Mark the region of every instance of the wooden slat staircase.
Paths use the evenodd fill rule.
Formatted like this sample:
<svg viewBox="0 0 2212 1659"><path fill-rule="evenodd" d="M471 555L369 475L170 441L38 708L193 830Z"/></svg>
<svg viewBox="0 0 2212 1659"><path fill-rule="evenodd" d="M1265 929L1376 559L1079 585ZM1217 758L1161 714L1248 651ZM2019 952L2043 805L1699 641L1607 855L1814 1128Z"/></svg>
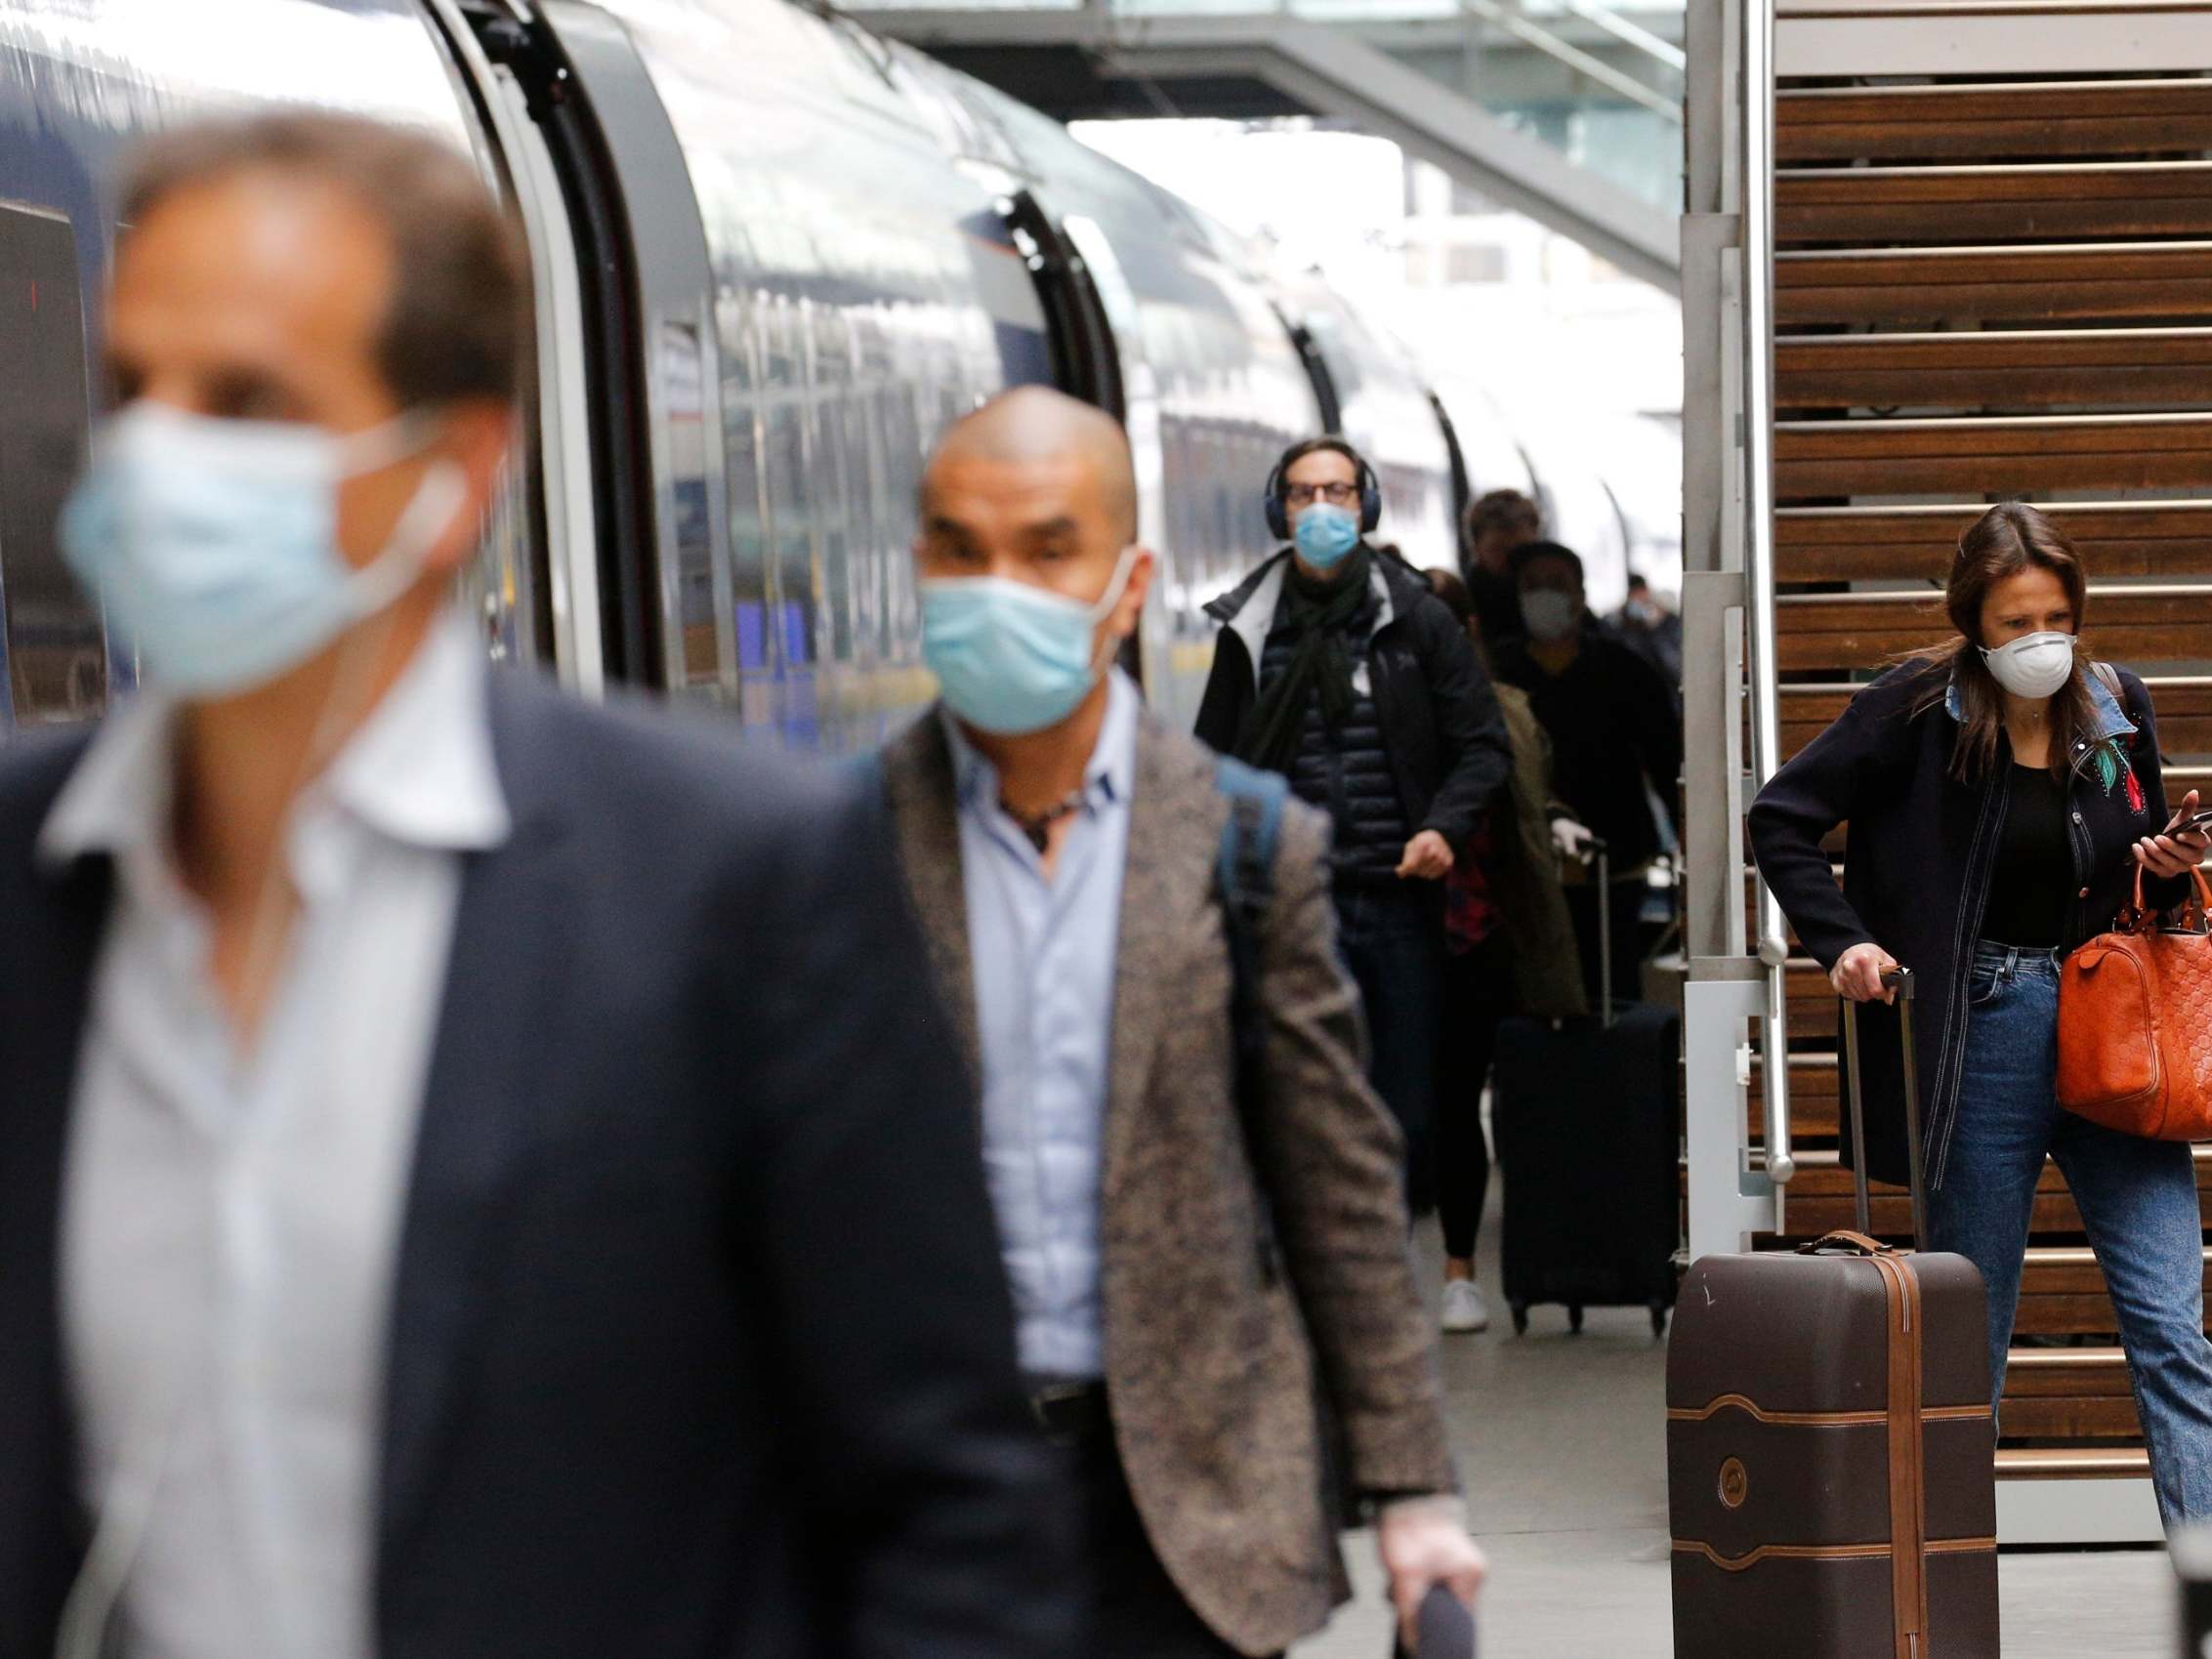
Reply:
<svg viewBox="0 0 2212 1659"><path fill-rule="evenodd" d="M1777 628L1784 752L1810 741L1887 659L1948 633L1937 592L1958 534L1991 501L2022 495L2051 509L2078 543L2095 580L2087 624L2100 652L2150 678L2174 792L2212 771L2212 77L2167 72L1980 84L1924 76L1915 85L1781 85L1776 104L1775 432ZM2111 1306L2062 1176L2045 1169L2003 1409L2004 1475L2141 1475L2140 1436ZM1853 1223L1849 1179L1837 1162L1837 1006L1818 968L1800 958L1788 974L1793 1118L1802 1168L1789 1189L1783 1244ZM1878 1188L1874 1225L1895 1236L1910 1231L1903 1193ZM2200 1206L2212 1224L2212 1148L2196 1149ZM1755 1137L1762 1117L1756 1068L1750 1106Z"/></svg>

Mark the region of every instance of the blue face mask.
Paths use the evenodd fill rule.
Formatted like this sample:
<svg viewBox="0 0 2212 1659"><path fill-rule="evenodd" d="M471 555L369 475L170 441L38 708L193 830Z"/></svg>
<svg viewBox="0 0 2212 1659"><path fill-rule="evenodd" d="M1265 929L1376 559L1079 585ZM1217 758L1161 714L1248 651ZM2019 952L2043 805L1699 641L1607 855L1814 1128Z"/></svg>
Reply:
<svg viewBox="0 0 2212 1659"><path fill-rule="evenodd" d="M1124 551L1105 596L1092 606L1019 581L995 577L931 578L920 582L924 660L938 679L946 706L962 723L992 735L1019 735L1044 729L1069 717L1105 671L1094 655L1095 629L1121 598L1139 551L1133 547Z"/></svg>
<svg viewBox="0 0 2212 1659"><path fill-rule="evenodd" d="M185 697L220 697L267 684L307 659L352 625L384 609L414 582L433 544L466 501L466 478L450 462L430 470L376 560L356 570L340 555L336 538L336 488L348 477L390 464L420 448L414 416L346 437L313 426L216 419L154 403L136 403L103 425L90 467L63 511L59 529L63 559L142 654L154 681Z"/></svg>
<svg viewBox="0 0 2212 1659"><path fill-rule="evenodd" d="M1316 501L1302 513L1295 523L1293 539L1299 556L1315 570L1325 573L1340 563L1356 547L1359 537L1358 520L1352 511L1324 501Z"/></svg>

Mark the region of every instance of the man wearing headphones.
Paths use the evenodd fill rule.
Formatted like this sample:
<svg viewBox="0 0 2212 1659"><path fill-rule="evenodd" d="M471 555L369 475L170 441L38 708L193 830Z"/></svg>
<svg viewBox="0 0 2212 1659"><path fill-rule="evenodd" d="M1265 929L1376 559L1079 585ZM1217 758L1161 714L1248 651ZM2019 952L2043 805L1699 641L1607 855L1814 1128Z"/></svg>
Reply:
<svg viewBox="0 0 2212 1659"><path fill-rule="evenodd" d="M1270 530L1289 543L1207 610L1223 626L1195 730L1212 748L1287 776L1295 793L1330 815L1334 833L1330 860L1340 949L1363 996L1371 1044L1370 1076L1416 1154L1408 1170L1424 1167L1417 1150L1431 1116L1441 951L1441 884L1511 770L1511 750L1493 691L1464 631L1416 571L1365 539L1380 521L1380 490L1373 469L1342 437L1323 436L1293 445L1271 473L1261 505Z"/></svg>

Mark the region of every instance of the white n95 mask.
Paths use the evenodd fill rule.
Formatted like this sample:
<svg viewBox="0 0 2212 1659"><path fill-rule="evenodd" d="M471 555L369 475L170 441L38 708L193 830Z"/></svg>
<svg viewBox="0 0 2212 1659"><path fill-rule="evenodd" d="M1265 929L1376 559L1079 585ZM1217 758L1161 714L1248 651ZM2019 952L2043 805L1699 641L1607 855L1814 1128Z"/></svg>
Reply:
<svg viewBox="0 0 2212 1659"><path fill-rule="evenodd" d="M2002 688L2025 699L2051 696L2071 679L2075 654L2075 636L2064 632L2046 631L2022 636L1993 650L1982 648L1982 656Z"/></svg>

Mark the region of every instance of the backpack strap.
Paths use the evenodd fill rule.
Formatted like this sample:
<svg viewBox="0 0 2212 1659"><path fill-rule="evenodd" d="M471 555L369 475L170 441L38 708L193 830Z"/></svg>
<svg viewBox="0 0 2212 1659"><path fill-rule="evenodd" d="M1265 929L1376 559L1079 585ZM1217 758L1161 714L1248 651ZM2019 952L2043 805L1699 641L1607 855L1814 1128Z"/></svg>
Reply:
<svg viewBox="0 0 2212 1659"><path fill-rule="evenodd" d="M1258 1159L1258 1124L1265 1074L1266 1025L1261 997L1261 942L1266 913L1273 896L1274 862L1288 780L1224 756L1216 760L1216 786L1229 805L1216 859L1215 893L1221 909L1232 979L1231 1020L1234 1051L1234 1094L1239 1128L1260 1198L1262 1274L1272 1282L1278 1269L1274 1231Z"/></svg>
<svg viewBox="0 0 2212 1659"><path fill-rule="evenodd" d="M2091 667L2098 679L2120 706L2124 714L2126 708L2126 695L2117 671L2110 663L2101 660L2093 660Z"/></svg>

